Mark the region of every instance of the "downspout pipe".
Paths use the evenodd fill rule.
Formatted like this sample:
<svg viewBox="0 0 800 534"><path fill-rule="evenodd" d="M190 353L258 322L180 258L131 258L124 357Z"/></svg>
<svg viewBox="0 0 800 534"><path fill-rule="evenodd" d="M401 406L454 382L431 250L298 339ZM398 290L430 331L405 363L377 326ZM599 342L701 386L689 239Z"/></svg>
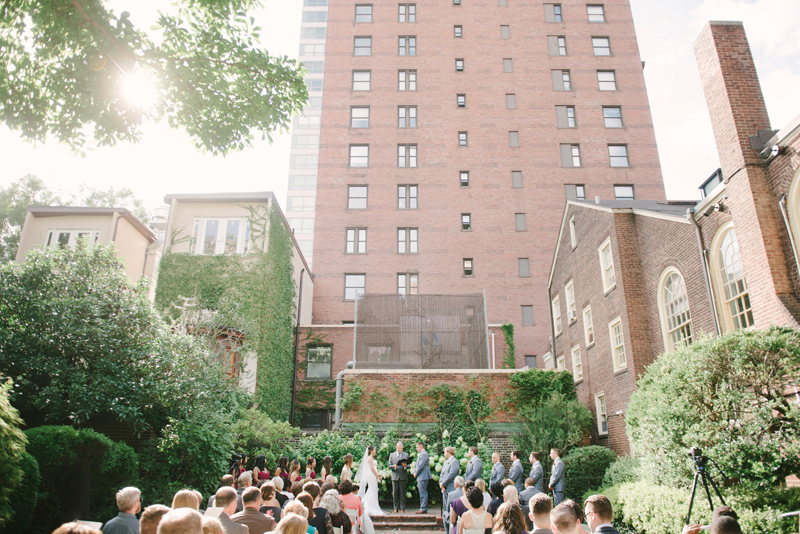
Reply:
<svg viewBox="0 0 800 534"><path fill-rule="evenodd" d="M291 398L290 423L294 426L296 409L296 398L297 378L298 368L299 346L299 340L302 305L303 280L304 278L305 268L302 268L300 275L296 328L295 335L295 343L292 387Z"/></svg>
<svg viewBox="0 0 800 534"><path fill-rule="evenodd" d="M703 277L709 299L715 331L717 335L721 334L714 293L710 278L710 274L706 252L704 245L701 229L694 218L693 213L687 209L686 218L691 222L695 229L696 237L701 261L703 268Z"/></svg>
<svg viewBox="0 0 800 534"><path fill-rule="evenodd" d="M342 408L343 384L344 378L346 371L342 369L337 375L335 381L336 383L334 428L335 428L340 424L342 417Z"/></svg>

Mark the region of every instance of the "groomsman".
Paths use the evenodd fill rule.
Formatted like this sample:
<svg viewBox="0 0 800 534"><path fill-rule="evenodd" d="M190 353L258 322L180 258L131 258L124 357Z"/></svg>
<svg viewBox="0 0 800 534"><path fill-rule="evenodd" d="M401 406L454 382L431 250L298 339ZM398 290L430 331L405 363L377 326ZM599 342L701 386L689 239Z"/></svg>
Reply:
<svg viewBox="0 0 800 534"><path fill-rule="evenodd" d="M466 469L465 479L468 480L475 481L481 477L482 470L483 468L481 459L477 455L479 449L475 446L471 446L468 451L469 460Z"/></svg>
<svg viewBox="0 0 800 534"><path fill-rule="evenodd" d="M520 460L520 452L516 450L511 453L512 466L509 471L509 478L513 481L519 495L524 489L523 484L523 472L524 470Z"/></svg>
<svg viewBox="0 0 800 534"><path fill-rule="evenodd" d="M529 476L534 482L534 487L537 493L543 493L543 468L540 462L540 454L537 452L532 452L529 459L532 466Z"/></svg>
<svg viewBox="0 0 800 534"><path fill-rule="evenodd" d="M440 476L440 488L443 493L443 516L445 525L448 525L449 511L449 507L448 496L450 492L455 491L454 482L459 473L460 469L458 460L454 457L455 451L454 447L446 447L444 451L445 461Z"/></svg>
<svg viewBox="0 0 800 534"><path fill-rule="evenodd" d="M564 500L565 494L564 465L560 457L560 453L559 449L553 448L550 453L550 457L554 462L549 484L549 489L553 491L553 496L554 506L556 506Z"/></svg>
<svg viewBox="0 0 800 534"><path fill-rule="evenodd" d="M415 513L419 514L423 514L427 513L428 495L428 484L432 477L429 465L429 456L422 442L417 442L417 452L416 467L414 476L417 480L418 487L420 498L420 510Z"/></svg>
<svg viewBox="0 0 800 534"><path fill-rule="evenodd" d="M497 451L492 454L492 460L493 464L491 472L490 483L489 487L493 486L495 482L500 482L504 479L505 475L505 469L503 465L500 461L500 455Z"/></svg>

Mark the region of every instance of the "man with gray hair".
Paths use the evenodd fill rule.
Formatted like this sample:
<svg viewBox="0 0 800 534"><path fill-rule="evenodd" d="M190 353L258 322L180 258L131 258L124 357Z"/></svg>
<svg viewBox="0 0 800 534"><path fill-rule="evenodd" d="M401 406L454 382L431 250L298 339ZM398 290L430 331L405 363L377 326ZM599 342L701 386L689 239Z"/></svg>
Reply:
<svg viewBox="0 0 800 534"><path fill-rule="evenodd" d="M253 482L252 475L252 471L245 471L239 475L238 480L239 486L237 490L237 506L236 511L237 513L243 511L244 507L243 502L242 495L245 489L252 486Z"/></svg>
<svg viewBox="0 0 800 534"><path fill-rule="evenodd" d="M389 459L389 466L391 470L391 475L393 495L394 513L405 512L405 505L407 481L407 471L409 460L409 455L403 451L403 442L399 441L396 445L396 452L391 453Z"/></svg>
<svg viewBox="0 0 800 534"><path fill-rule="evenodd" d="M117 517L113 518L105 524L102 530L103 534L139 534L139 522L136 516L141 509L141 494L140 490L134 487L125 487L116 494L116 500L118 508L120 512Z"/></svg>
<svg viewBox="0 0 800 534"><path fill-rule="evenodd" d="M157 534L203 534L202 517L198 512L193 509L187 508L178 508L168 512L162 517L158 527Z"/></svg>

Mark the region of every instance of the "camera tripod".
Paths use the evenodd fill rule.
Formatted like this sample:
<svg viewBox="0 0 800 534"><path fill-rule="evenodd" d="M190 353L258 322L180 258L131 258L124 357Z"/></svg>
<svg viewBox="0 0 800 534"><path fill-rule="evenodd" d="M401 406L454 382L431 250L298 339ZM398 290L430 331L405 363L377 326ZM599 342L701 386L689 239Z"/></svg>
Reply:
<svg viewBox="0 0 800 534"><path fill-rule="evenodd" d="M703 484L710 508L713 513L714 507L709 487L709 482L724 507L726 504L721 494L710 473L706 470L706 465L710 458L703 456L691 456L695 463L696 470L693 481L688 511L685 521L686 525L690 524L690 520L692 509L697 487L698 479L701 479ZM723 476L726 477L715 461L714 464Z"/></svg>

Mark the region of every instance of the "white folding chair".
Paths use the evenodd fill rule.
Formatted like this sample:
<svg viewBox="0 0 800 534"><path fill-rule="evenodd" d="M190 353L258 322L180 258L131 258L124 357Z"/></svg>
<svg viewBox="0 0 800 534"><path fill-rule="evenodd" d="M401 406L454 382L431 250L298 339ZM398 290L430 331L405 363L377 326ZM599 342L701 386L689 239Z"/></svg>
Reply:
<svg viewBox="0 0 800 534"><path fill-rule="evenodd" d="M341 527L333 527L333 530L334 534L343 534L343 528Z"/></svg>
<svg viewBox="0 0 800 534"><path fill-rule="evenodd" d="M351 522L352 526L352 534L358 534L359 530L358 517L358 512L355 510L349 510L345 510Z"/></svg>
<svg viewBox="0 0 800 534"><path fill-rule="evenodd" d="M479 529L472 528L468 529L465 529L462 534L483 534L485 533L485 529L481 528Z"/></svg>

